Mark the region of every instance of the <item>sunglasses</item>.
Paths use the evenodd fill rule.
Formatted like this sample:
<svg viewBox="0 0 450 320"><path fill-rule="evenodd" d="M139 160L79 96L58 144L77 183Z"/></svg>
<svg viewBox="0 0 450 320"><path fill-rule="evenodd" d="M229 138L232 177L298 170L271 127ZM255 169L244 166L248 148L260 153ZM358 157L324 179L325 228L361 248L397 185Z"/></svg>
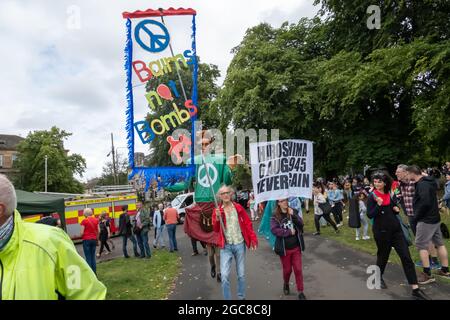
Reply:
<svg viewBox="0 0 450 320"><path fill-rule="evenodd" d="M229 195L232 193L228 191L229 192L223 192L219 194L221 195Z"/></svg>

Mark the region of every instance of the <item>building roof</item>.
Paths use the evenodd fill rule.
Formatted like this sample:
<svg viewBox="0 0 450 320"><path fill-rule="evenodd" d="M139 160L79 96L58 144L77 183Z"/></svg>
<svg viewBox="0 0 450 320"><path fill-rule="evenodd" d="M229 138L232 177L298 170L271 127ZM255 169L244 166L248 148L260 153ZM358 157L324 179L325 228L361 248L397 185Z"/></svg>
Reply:
<svg viewBox="0 0 450 320"><path fill-rule="evenodd" d="M17 146L17 144L23 140L25 139L21 137L14 135L8 135L0 134L0 150L16 150Z"/></svg>

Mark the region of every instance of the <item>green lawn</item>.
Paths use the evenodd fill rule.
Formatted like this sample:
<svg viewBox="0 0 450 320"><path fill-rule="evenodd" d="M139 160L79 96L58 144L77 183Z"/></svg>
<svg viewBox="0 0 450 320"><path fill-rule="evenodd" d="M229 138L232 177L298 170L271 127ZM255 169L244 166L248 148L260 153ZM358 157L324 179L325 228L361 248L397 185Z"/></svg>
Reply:
<svg viewBox="0 0 450 320"><path fill-rule="evenodd" d="M355 241L355 229L348 227L347 213L344 213L344 226L339 227L340 233L336 234L331 226L321 227L321 233L320 237L324 237L335 240L343 244L358 250L366 252L374 256L374 262L377 251L375 241L374 241L370 223L369 224L369 232L370 240L363 240ZM313 208L310 208L310 213L303 212L303 216L305 225L305 232L310 234L315 232L314 217ZM410 248L410 252L414 262L416 262L420 260L418 252L413 244ZM400 260L394 249L392 250L389 262L400 264ZM445 213L441 215L441 220L450 228L450 215ZM445 239L447 250L450 249L450 239ZM435 277L449 283L450 281L442 278L443 277ZM407 222L405 216L401 213L402 218Z"/></svg>
<svg viewBox="0 0 450 320"><path fill-rule="evenodd" d="M164 250L153 250L151 259L128 258L130 259L121 258L97 264L97 272L100 281L104 283L108 290L107 297L108 300L155 300L166 299L174 287L176 277L178 276L181 265L181 258L177 255Z"/></svg>

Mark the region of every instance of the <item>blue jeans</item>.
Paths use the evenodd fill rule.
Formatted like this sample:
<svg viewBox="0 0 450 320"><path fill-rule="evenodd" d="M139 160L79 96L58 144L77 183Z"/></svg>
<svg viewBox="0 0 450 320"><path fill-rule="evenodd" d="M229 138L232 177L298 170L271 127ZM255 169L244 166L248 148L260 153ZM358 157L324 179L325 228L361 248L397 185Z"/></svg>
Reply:
<svg viewBox="0 0 450 320"><path fill-rule="evenodd" d="M168 232L170 248L170 251L177 250L176 231L176 224L166 224L166 227Z"/></svg>
<svg viewBox="0 0 450 320"><path fill-rule="evenodd" d="M165 247L164 240L164 233L165 225L160 226L162 227L156 228L155 227L156 235L155 233L155 238L153 242L153 246L156 247L159 245L161 246L159 247Z"/></svg>
<svg viewBox="0 0 450 320"><path fill-rule="evenodd" d="M139 256L139 254L137 248L137 243L135 238L134 235L130 235L130 236L123 235L122 237L123 241L123 253L125 257L128 257L127 248L127 240L130 239L130 240L133 244L133 248L134 254L135 256Z"/></svg>
<svg viewBox="0 0 450 320"><path fill-rule="evenodd" d="M96 275L96 257L95 257L97 241L95 240L83 240L83 249L86 261Z"/></svg>
<svg viewBox="0 0 450 320"><path fill-rule="evenodd" d="M151 257L151 253L150 248L148 241L148 229L146 230L142 230L140 234L138 236L137 234L137 239L141 253L141 257L146 257L144 256Z"/></svg>
<svg viewBox="0 0 450 320"><path fill-rule="evenodd" d="M229 277L231 269L232 260L234 256L236 263L237 274L238 284L238 299L245 299L245 291L246 287L245 280L245 251L246 253L245 241L240 244L234 245L226 244L224 248L220 250L221 276L222 287L223 295L225 300L231 300L230 284Z"/></svg>

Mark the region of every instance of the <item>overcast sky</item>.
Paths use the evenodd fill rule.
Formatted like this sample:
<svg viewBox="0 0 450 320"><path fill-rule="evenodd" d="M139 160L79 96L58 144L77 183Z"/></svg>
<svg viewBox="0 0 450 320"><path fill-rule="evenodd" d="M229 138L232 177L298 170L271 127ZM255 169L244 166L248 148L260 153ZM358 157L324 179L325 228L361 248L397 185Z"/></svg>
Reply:
<svg viewBox="0 0 450 320"><path fill-rule="evenodd" d="M189 7L197 9L197 52L203 62L217 64L222 74L222 81L232 57L230 50L240 43L247 29L261 22L267 22L278 28L284 21L296 22L302 17L313 17L319 8L312 6L313 0L280 0L174 1L136 1L104 0L100 1L64 0L0 0L0 63L1 67L0 88L0 133L25 136L32 130L46 130L55 125L73 134L64 144L71 153L80 153L87 160L87 169L82 181L101 175L110 147L110 132L114 133L115 143L119 153L126 154L125 110L126 106L124 61L125 23L121 15L123 11L144 10L148 8ZM80 29L74 22L78 10L80 14Z"/></svg>

